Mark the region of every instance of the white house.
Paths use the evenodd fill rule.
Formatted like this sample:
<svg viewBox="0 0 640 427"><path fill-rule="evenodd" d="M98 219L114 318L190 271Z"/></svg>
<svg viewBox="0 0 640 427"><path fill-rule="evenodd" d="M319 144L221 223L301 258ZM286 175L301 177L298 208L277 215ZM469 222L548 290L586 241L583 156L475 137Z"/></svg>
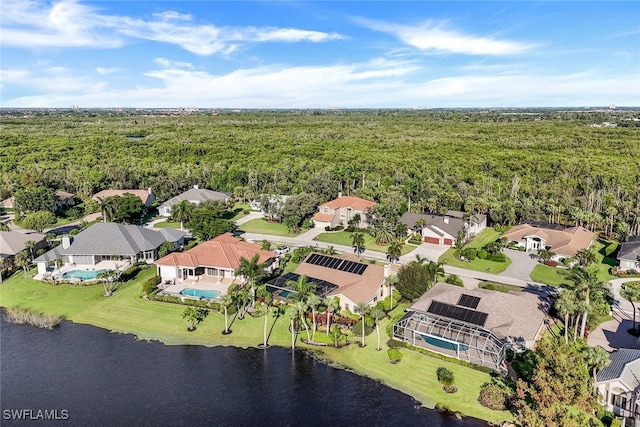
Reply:
<svg viewBox="0 0 640 427"><path fill-rule="evenodd" d="M335 227L339 225L344 227L348 226L349 221L353 219L356 215L360 215L360 221L357 227L365 228L369 227L366 214L369 209L375 205L375 202L352 196L339 196L338 198L323 204L318 207L318 212L312 218L316 228Z"/></svg>
<svg viewBox="0 0 640 427"><path fill-rule="evenodd" d="M606 409L623 418L622 425L637 425L640 421L640 350L633 349L622 348L610 354L610 359L611 363L596 374L596 386ZM627 418L631 421L635 421L635 424L626 424Z"/></svg>
<svg viewBox="0 0 640 427"><path fill-rule="evenodd" d="M548 249L555 253L555 258L572 257L576 255L580 250L589 248L593 242L595 234L583 227L577 227L565 228L559 225L544 224L538 223L525 223L513 227L502 236L509 240L516 242L519 246L524 247L526 251L536 251L542 249Z"/></svg>
<svg viewBox="0 0 640 427"><path fill-rule="evenodd" d="M456 244L460 232L464 229L466 237L472 237L476 235L486 228L487 219L485 215L479 214L471 215L466 220L464 212L450 210L445 215L433 214L422 214L407 212L400 218L400 221L407 226L409 234L417 233L421 235L424 242L433 244L451 246Z"/></svg>
<svg viewBox="0 0 640 427"><path fill-rule="evenodd" d="M630 237L628 241L623 243L620 248L618 254L617 259L618 259L620 268L624 270L628 270L632 269L640 272L640 236L634 236Z"/></svg>
<svg viewBox="0 0 640 427"><path fill-rule="evenodd" d="M200 189L198 185L194 185L194 187L166 201L159 206L158 209L160 215L167 217L171 216L172 208L174 205L182 201L187 201L195 205L199 205L208 201L215 201L217 200L227 202L230 198L229 194L206 189Z"/></svg>

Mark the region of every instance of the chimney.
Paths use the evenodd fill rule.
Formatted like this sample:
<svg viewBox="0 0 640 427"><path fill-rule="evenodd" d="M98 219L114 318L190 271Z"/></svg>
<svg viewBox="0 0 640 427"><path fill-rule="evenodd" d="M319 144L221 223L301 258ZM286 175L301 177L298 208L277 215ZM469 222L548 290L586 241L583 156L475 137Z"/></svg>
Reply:
<svg viewBox="0 0 640 427"><path fill-rule="evenodd" d="M342 196L342 192L338 192L338 198L341 198Z"/></svg>
<svg viewBox="0 0 640 427"><path fill-rule="evenodd" d="M198 188L199 190L199 185L197 184L196 184L192 187L197 190Z"/></svg>
<svg viewBox="0 0 640 427"><path fill-rule="evenodd" d="M384 267L384 276L385 278L390 276L391 272L391 269L389 264L385 264Z"/></svg>
<svg viewBox="0 0 640 427"><path fill-rule="evenodd" d="M148 189L148 194L153 194L152 188L150 186Z"/></svg>
<svg viewBox="0 0 640 427"><path fill-rule="evenodd" d="M449 216L444 216L444 222L445 224L449 224Z"/></svg>
<svg viewBox="0 0 640 427"><path fill-rule="evenodd" d="M63 249L67 249L70 247L71 243L71 238L68 236L63 236L62 239L62 247Z"/></svg>

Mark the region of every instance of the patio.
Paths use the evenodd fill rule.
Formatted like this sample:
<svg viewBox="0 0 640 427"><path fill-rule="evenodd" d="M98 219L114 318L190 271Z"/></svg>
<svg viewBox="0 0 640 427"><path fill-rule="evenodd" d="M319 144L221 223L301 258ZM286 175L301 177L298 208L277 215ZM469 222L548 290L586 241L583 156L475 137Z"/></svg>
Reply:
<svg viewBox="0 0 640 427"><path fill-rule="evenodd" d="M165 295L177 296L184 299L202 299L201 297L187 296L181 294L181 291L188 289L194 289L200 291L214 291L218 292L222 295L227 294L229 286L234 282L228 279L224 279L219 281L208 281L204 280L198 281L184 280L177 283L169 282L171 283L162 283L158 286L161 290L160 294Z"/></svg>
<svg viewBox="0 0 640 427"><path fill-rule="evenodd" d="M68 272L75 271L81 271L86 272L104 270L115 270L121 272L132 266L129 260L103 260L94 265L87 265L65 264L53 269L53 270L44 274L36 274L33 278L37 280L50 279L57 280L80 281L80 279L72 278L64 278L63 275Z"/></svg>

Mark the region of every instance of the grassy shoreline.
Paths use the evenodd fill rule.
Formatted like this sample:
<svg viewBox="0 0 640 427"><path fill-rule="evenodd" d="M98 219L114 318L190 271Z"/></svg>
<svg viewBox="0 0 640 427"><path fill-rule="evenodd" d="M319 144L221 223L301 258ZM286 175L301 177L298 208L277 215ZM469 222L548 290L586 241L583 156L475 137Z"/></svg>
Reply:
<svg viewBox="0 0 640 427"><path fill-rule="evenodd" d="M149 301L140 297L142 283L154 274L154 269L147 269L140 273L136 279L125 284L110 297L103 297L102 285L81 286L44 284L17 274L0 285L0 306L7 307L19 306L44 313L62 315L75 323L97 326L114 332L133 334L141 340L156 340L168 345L186 345L255 347L262 342L262 330L263 318L255 318L248 316L243 320L229 318L233 334L221 335L224 328L224 315L212 312L194 332L188 332L180 316L185 307L178 305ZM363 348L353 344L340 349L329 347L310 347L297 340L297 348L313 350L323 361L373 379L413 397L426 407L433 409L437 403L468 416L494 422L513 419L509 413L493 411L480 405L477 401L480 385L490 380L490 376L484 373L404 349L402 362L396 365L388 362L385 331L390 319L384 319L380 324L382 352L376 350L376 332L367 337L367 346ZM283 317L276 319L270 316L268 326L271 331L268 344L290 348L291 336L288 330L288 318ZM446 366L454 372L460 392L453 394L444 393L437 381L434 371L440 366ZM394 314L403 310L405 306L396 307ZM352 338L352 342L358 341L357 336Z"/></svg>

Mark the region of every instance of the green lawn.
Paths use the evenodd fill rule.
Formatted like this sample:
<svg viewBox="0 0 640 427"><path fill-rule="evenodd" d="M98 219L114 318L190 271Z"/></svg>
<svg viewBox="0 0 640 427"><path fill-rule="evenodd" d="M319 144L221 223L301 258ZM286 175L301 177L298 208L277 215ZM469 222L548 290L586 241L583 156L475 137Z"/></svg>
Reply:
<svg viewBox="0 0 640 427"><path fill-rule="evenodd" d="M224 218L233 221L235 221L245 216L245 209L247 212L252 210L251 209L249 203L241 203L237 202L231 209L228 215L225 215Z"/></svg>
<svg viewBox="0 0 640 427"><path fill-rule="evenodd" d="M102 297L102 286L53 285L41 283L29 278L24 278L22 273L17 274L0 285L0 306L19 306L51 314L62 314L74 322L95 325L115 332L132 333L144 340L158 340L166 344L203 345L207 346L228 345L243 347L253 347L262 342L262 330L263 318L255 318L248 316L243 320L230 318L232 335L221 335L224 328L224 315L212 312L194 332L187 332L185 323L181 319L183 306L140 299L142 283L156 272L151 268L140 273L136 279L124 285L110 297ZM367 337L368 344L365 349L353 344L341 349L330 347L315 347L328 361L372 378L412 396L426 406L432 408L437 402L464 414L493 422L513 419L509 413L489 410L478 403L477 398L481 384L490 380L490 376L484 373L404 349L402 361L396 365L389 363L386 352L387 346L382 342L382 351L376 351L376 337L375 332ZM269 344L290 347L291 336L288 330L288 318L282 317L278 319L269 318L269 330L274 325L269 340ZM454 394L446 394L437 382L435 371L439 366L446 366L454 372L459 391ZM390 320L386 319L380 323L381 339L386 342L385 330ZM392 314L401 313L406 307L406 303L397 307ZM309 348L298 340L298 347ZM352 341L357 341L357 334L352 337Z"/></svg>
<svg viewBox="0 0 640 427"><path fill-rule="evenodd" d="M505 262L498 262L486 260L478 258L470 262L458 260L454 255L456 248L450 248L439 258L439 262L444 264L471 270L491 273L496 274L503 272L512 262L510 258L506 257L507 261Z"/></svg>
<svg viewBox="0 0 640 427"><path fill-rule="evenodd" d="M531 279L537 282L546 284L554 286L559 286L572 285L572 282L565 276L560 273L561 269L548 266L540 264L538 264L533 269L530 274Z"/></svg>
<svg viewBox="0 0 640 427"><path fill-rule="evenodd" d="M481 233L474 237L473 237L471 241L463 247L470 247L478 249L481 248L487 244L492 242L498 239L502 235L492 227L486 227Z"/></svg>
<svg viewBox="0 0 640 427"><path fill-rule="evenodd" d="M339 232L332 232L322 233L313 240L315 240L327 243L347 246L352 248L352 232L341 231ZM365 244L365 249L385 253L386 253L389 245L377 245L374 238L367 233L363 233ZM417 246L413 245L403 244L401 255L404 255L414 250Z"/></svg>
<svg viewBox="0 0 640 427"><path fill-rule="evenodd" d="M243 231L248 233L265 234L288 237L293 237L299 235L299 233L290 233L288 229L285 225L275 222L271 222L264 220L266 219L258 218L247 222L243 224L239 227L240 231Z"/></svg>
<svg viewBox="0 0 640 427"><path fill-rule="evenodd" d="M154 224L153 227L156 228L169 228L180 229L181 225L179 222L170 222L165 220Z"/></svg>

